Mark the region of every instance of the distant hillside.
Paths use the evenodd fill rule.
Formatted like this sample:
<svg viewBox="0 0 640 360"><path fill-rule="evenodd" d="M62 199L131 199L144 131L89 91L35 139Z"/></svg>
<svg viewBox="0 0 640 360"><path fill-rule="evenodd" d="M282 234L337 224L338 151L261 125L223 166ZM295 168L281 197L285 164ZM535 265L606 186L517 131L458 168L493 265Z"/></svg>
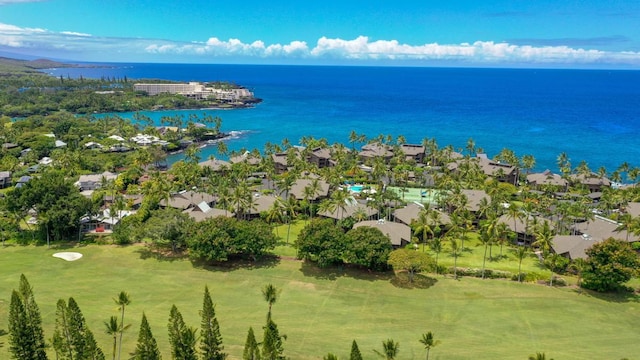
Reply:
<svg viewBox="0 0 640 360"><path fill-rule="evenodd" d="M67 64L46 59L26 60L16 59L4 57L0 57L0 75L6 75L29 74L39 73L38 70L50 68L75 67L78 65L71 64Z"/></svg>

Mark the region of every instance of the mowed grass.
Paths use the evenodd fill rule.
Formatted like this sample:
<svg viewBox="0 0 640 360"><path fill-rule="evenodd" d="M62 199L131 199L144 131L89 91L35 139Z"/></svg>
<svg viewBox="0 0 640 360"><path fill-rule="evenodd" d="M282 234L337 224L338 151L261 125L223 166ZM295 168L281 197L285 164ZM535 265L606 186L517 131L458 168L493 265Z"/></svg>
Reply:
<svg viewBox="0 0 640 360"><path fill-rule="evenodd" d="M73 296L79 304L102 349L110 356L111 340L104 332L103 322L119 312L112 299L121 290L129 291L132 301L126 312L126 322L133 325L124 336L123 359L134 349L142 311L146 313L165 358L170 359L167 335L167 321L171 304L178 306L189 325L198 327L204 286L208 285L213 296L226 350L232 359L240 359L249 325L253 327L260 341L267 308L259 289L269 282L282 290L272 315L282 333L287 335L285 354L292 359L320 359L330 351L347 359L351 341L356 338L365 359L376 359L372 349L381 349L382 340L391 338L400 343L399 359L424 359L424 351L418 340L423 332L432 331L441 342L431 353L431 359L524 359L539 350L556 359L607 359L636 358L640 352L640 304L637 297L607 296L579 293L575 290L497 280L463 279L458 281L442 276L420 277L414 287L389 274L363 273L346 268L321 270L296 260L268 261L258 265L246 264L223 268L205 268L196 266L186 259L157 259L143 247L87 246L64 250L81 252L85 257L75 262L67 262L50 256L58 250L43 247L12 246L0 249L0 329L7 330L7 314L11 290L17 288L20 274L24 273L30 281L42 313L46 338L52 336L56 300ZM8 336L1 336L0 359L8 359Z"/></svg>

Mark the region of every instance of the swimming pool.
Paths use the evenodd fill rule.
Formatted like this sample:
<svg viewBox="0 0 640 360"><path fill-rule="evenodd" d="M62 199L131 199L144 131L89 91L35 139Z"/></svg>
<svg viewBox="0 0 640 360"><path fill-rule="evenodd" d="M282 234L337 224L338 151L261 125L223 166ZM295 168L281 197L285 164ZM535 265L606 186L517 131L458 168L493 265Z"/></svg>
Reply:
<svg viewBox="0 0 640 360"><path fill-rule="evenodd" d="M349 185L348 188L349 191L353 193L361 193L363 189L363 186L361 185Z"/></svg>

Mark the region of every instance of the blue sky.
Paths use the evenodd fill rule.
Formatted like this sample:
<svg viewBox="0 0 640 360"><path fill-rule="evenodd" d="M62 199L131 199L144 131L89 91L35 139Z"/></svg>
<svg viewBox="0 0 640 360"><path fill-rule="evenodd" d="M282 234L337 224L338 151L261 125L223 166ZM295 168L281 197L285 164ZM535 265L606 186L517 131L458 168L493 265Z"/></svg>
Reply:
<svg viewBox="0 0 640 360"><path fill-rule="evenodd" d="M80 0L0 0L0 52L81 61L110 62L250 63L265 64L345 64L413 66L471 66L605 68L640 69L640 1L614 0L605 1L585 0L550 1L546 0L420 1L329 0L319 1L245 1L194 0L190 1Z"/></svg>

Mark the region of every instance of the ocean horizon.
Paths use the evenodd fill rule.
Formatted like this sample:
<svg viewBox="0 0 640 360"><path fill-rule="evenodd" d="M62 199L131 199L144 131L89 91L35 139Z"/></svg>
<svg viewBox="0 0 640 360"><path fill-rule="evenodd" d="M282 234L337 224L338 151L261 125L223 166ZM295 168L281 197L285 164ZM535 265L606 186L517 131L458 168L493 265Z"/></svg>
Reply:
<svg viewBox="0 0 640 360"><path fill-rule="evenodd" d="M205 113L222 118L222 130L226 132L237 131L239 135L227 140L228 150L255 149L263 150L266 142L279 143L285 138L296 145L302 137L326 138L330 143L339 142L347 145L352 129L371 138L381 135L404 135L408 143L419 143L425 138L435 138L440 147L451 145L456 149L464 149L469 138L491 158L505 148L513 149L517 156L532 155L536 158L535 170L542 171L546 169L559 172L556 159L560 153L566 152L574 169L583 159L593 171L603 166L610 172L625 162L638 167L640 147L636 145L640 129L640 71L622 70L573 70L531 69L392 67L263 65L141 64L107 64L103 67L63 68L45 70L52 75L95 78L125 76L129 79L162 79L178 81L228 81L248 88L264 101L252 108L227 110L170 110L141 112L159 122L161 117L178 114ZM202 149L201 157L217 156L214 145ZM121 117L132 118L133 113L117 113Z"/></svg>

